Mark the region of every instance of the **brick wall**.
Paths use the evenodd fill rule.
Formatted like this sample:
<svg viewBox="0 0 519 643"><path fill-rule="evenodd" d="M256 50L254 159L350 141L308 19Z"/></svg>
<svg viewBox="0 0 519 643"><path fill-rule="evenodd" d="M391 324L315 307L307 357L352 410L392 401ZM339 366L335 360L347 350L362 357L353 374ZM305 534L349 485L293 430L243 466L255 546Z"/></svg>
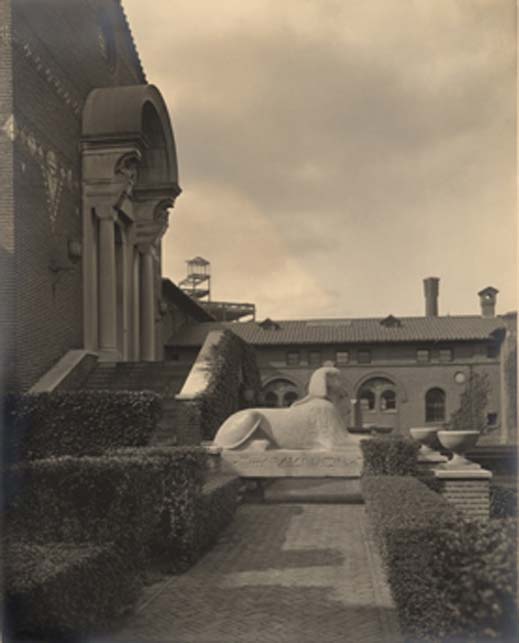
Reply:
<svg viewBox="0 0 519 643"><path fill-rule="evenodd" d="M10 0L0 0L0 303L0 378L5 375L8 380L12 379L15 359L14 344L12 337L14 330L15 293L14 254L14 204L13 181L12 104L13 100L11 42L11 11ZM0 390L4 385L0 379Z"/></svg>
<svg viewBox="0 0 519 643"><path fill-rule="evenodd" d="M16 229L15 240L16 300L12 306L16 311L16 372L10 387L25 390L68 350L82 347L82 285L80 261L71 261L68 252L68 242L81 240L80 150L81 112L86 96L95 87L141 83L145 80L131 43L120 5L116 0L55 0L48 2L25 0L14 5L12 47L14 102L16 133L13 162Z"/></svg>
<svg viewBox="0 0 519 643"><path fill-rule="evenodd" d="M461 511L466 518L474 520L488 520L490 508L489 491L489 479L453 479L451 480L441 480L440 492L443 497L454 506Z"/></svg>
<svg viewBox="0 0 519 643"><path fill-rule="evenodd" d="M387 424L393 422L403 432L414 426L425 425L425 395L427 390L433 387L442 388L446 394L446 418L459 406L460 396L465 386L456 382L454 378L457 372L462 372L468 380L471 371L488 374L491 387L487 410L500 414L500 367L498 358L486 358L486 346L482 343L460 343L452 345L455 360L448 363L440 363L437 358L438 348L432 348L431 362L424 364L416 363L416 350L424 346L391 344L366 346L371 350L371 364L356 364L355 350L350 347L325 346L255 347L263 383L279 378L287 378L296 385L300 397L305 396L310 375L319 365L310 366L308 362L309 352L320 351L321 363L328 361L335 362L337 350L349 350L351 359L350 364L339 366L347 392L348 398L342 406L343 415L348 419L349 411L349 399L357 394L360 383L370 377L386 377L394 382L399 390L398 414L387 413ZM287 351L300 351L301 361L300 366L289 366L286 362ZM486 441L499 441L499 431L491 434ZM370 413L364 412L364 423L370 423Z"/></svg>

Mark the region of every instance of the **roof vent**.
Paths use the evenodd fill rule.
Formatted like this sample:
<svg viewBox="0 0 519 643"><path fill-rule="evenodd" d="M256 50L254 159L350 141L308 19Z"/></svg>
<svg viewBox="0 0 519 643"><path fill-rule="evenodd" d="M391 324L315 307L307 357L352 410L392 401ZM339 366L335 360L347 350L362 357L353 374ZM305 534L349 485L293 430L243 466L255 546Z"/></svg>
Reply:
<svg viewBox="0 0 519 643"><path fill-rule="evenodd" d="M264 330L280 330L280 325L276 322L270 319L271 318L267 318L261 322L258 322L258 326L259 326Z"/></svg>
<svg viewBox="0 0 519 643"><path fill-rule="evenodd" d="M380 321L380 324L385 327L392 328L400 327L403 325L402 324L401 320L397 318L392 315L390 315Z"/></svg>

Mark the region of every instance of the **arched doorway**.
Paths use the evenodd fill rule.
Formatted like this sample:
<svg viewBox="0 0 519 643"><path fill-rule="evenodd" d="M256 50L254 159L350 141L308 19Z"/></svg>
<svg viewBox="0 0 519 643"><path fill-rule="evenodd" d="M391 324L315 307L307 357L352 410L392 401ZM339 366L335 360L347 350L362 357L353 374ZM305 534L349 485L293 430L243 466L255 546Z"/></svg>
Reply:
<svg viewBox="0 0 519 643"><path fill-rule="evenodd" d="M370 425L398 427L399 404L398 389L397 385L391 380L385 377L374 377L365 381L359 386L357 394L357 399L359 399L362 416L362 422L364 426Z"/></svg>
<svg viewBox="0 0 519 643"><path fill-rule="evenodd" d="M269 382L264 386L263 391L266 406L273 408L288 407L299 398L297 387L292 381L284 378L278 378Z"/></svg>

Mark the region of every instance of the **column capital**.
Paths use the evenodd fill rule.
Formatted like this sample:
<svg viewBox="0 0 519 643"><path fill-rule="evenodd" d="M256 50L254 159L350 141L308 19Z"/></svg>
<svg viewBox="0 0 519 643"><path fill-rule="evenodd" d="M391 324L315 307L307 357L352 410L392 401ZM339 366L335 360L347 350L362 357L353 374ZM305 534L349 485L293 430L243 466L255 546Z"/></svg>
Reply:
<svg viewBox="0 0 519 643"><path fill-rule="evenodd" d="M101 203L94 206L94 210L96 215L98 219L103 220L107 220L113 222L117 221L117 212L114 207L107 203Z"/></svg>

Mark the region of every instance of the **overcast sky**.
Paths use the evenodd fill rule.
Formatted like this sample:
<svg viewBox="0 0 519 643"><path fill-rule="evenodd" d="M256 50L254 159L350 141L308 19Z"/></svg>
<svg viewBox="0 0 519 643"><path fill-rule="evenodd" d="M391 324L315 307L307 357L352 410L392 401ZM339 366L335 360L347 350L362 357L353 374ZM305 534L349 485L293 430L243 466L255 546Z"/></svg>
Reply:
<svg viewBox="0 0 519 643"><path fill-rule="evenodd" d="M440 314L478 314L478 290L491 284L499 289L498 313L516 308L517 239L515 165L515 0L164 0L123 0L147 76L162 92L169 107L176 138L182 194L177 201L164 245L165 274L177 282L185 275L185 260L199 254L212 262L213 299L256 302L259 318L344 317L424 314L422 277L440 276Z"/></svg>

